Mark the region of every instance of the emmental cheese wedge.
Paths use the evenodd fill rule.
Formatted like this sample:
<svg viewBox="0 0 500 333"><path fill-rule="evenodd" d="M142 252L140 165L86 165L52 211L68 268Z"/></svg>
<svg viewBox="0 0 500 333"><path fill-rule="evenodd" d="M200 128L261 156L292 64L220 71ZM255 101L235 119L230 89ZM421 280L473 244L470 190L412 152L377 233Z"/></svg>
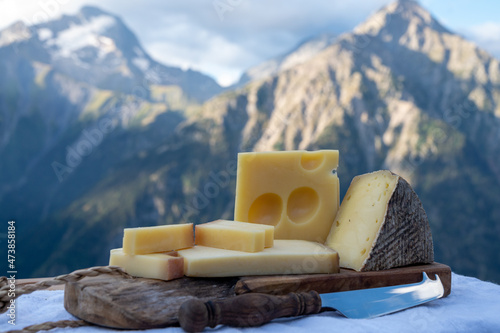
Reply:
<svg viewBox="0 0 500 333"><path fill-rule="evenodd" d="M338 165L339 155L338 150L322 150L312 152L300 151L238 153L237 178L234 219L238 221L266 224L275 226L275 239L297 239L314 241L323 243L329 232L339 205L339 180L335 172Z"/></svg>
<svg viewBox="0 0 500 333"><path fill-rule="evenodd" d="M339 272L339 258L337 252L321 244L302 240L275 240L273 247L267 248L260 252L252 253L199 246L184 250L178 251L179 255L184 258L184 275L194 277L220 277L239 276L258 275L291 274L334 273Z"/></svg>
<svg viewBox="0 0 500 333"><path fill-rule="evenodd" d="M248 252L257 252L262 251L265 247L269 247L273 246L274 226L260 225L250 223L233 221L218 220L212 222L200 224L195 226L195 244L200 245L224 249Z"/></svg>
<svg viewBox="0 0 500 333"><path fill-rule="evenodd" d="M110 258L109 265L121 267L124 271L133 276L138 277L166 280L170 280L182 277L184 274L184 259L178 256L177 252L160 253L141 255L126 255L121 248L117 249L112 249L110 253Z"/></svg>
<svg viewBox="0 0 500 333"><path fill-rule="evenodd" d="M129 254L145 254L162 252L166 252L174 250L182 249L194 246L193 223L189 224L179 224L156 226L149 227L127 228L124 229L123 248L124 253Z"/></svg>
<svg viewBox="0 0 500 333"><path fill-rule="evenodd" d="M357 176L353 179L341 205L327 240L326 245L339 252L340 260L340 266L358 271L375 271L415 264L430 263L434 260L432 236L427 216L417 195L406 181L402 177L385 170Z"/></svg>

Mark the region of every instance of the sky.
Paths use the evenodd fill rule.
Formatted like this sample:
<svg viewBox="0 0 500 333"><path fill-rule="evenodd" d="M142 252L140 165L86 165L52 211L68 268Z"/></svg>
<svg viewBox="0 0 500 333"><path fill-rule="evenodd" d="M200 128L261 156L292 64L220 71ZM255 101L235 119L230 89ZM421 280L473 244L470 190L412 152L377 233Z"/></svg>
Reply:
<svg viewBox="0 0 500 333"><path fill-rule="evenodd" d="M324 32L339 34L349 31L392 0L356 0L352 1L338 0L273 0L143 0L139 1L105 0L0 0L0 29L20 20L32 24L57 18L64 14L74 14L84 5L94 5L121 17L136 35L151 56L162 63L201 71L213 77L224 87L238 80L243 71L264 61L289 51L302 41ZM428 9L447 28L472 40L500 59L500 1L484 0L420 0L421 5Z"/></svg>

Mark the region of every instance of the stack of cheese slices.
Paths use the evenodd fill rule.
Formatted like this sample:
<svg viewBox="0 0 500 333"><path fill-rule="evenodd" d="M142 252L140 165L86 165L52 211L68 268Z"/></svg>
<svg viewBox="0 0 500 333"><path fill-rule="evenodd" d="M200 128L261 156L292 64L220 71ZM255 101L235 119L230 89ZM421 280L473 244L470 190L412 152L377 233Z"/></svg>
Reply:
<svg viewBox="0 0 500 333"><path fill-rule="evenodd" d="M426 214L418 197L409 184L401 177L385 170L355 177L339 208L339 180L336 173L339 153L335 150L321 150L312 152L300 151L242 153L238 154L238 164L235 205L235 221L220 220L197 225L183 224L124 229L123 248L111 250L110 264L122 267L125 271L134 276L169 280L183 276L202 277L214 277L285 274L336 273L341 266L359 271L380 270L409 265L434 262L431 232Z"/></svg>
<svg viewBox="0 0 500 333"><path fill-rule="evenodd" d="M214 277L256 275L322 273L333 273L339 271L339 260L337 252L322 244L301 240L274 240L274 227L250 223L220 220L195 226L195 238L193 238L193 224L170 225L140 228L125 229L123 248L111 250L110 265L120 266L128 273L134 276L154 278L168 280L180 277L184 275L194 277Z"/></svg>

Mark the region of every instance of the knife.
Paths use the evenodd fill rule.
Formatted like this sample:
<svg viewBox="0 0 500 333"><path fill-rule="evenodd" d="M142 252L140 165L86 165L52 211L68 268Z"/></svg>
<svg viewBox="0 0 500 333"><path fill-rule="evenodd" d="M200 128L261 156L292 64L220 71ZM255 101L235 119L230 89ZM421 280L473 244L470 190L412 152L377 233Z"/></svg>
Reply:
<svg viewBox="0 0 500 333"><path fill-rule="evenodd" d="M276 318L306 315L318 313L322 310L336 310L346 317L351 318L371 318L395 312L425 303L443 297L444 289L438 274L434 281L424 272L422 281L417 283L359 290L319 294L315 291L296 293L280 296L258 293L249 293L221 300L204 302L198 299L192 299L185 302L181 305L178 314L179 323L186 332L200 332L206 327L214 327L220 324L239 327L259 326Z"/></svg>

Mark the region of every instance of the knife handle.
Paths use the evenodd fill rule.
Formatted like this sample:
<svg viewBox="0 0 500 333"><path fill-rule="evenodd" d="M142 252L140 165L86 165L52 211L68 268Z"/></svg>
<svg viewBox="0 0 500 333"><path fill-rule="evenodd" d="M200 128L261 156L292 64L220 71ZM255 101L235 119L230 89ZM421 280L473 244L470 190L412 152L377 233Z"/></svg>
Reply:
<svg viewBox="0 0 500 333"><path fill-rule="evenodd" d="M300 293L290 293L287 295L280 296L258 293L249 293L221 300L204 302L198 299L192 299L185 302L181 305L178 314L179 323L186 332L201 332L204 328L208 326L212 328L220 324L237 327L243 327L258 326L268 322L276 318L312 314L318 313L321 309L321 299L319 294L315 291Z"/></svg>

